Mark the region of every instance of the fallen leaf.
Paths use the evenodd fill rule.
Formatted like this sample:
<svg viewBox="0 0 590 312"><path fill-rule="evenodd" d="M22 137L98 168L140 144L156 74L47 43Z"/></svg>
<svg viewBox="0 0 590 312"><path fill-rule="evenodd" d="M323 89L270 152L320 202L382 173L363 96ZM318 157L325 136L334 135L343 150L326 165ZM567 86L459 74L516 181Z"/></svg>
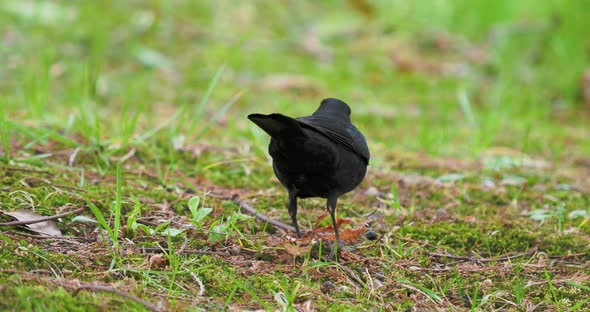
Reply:
<svg viewBox="0 0 590 312"><path fill-rule="evenodd" d="M353 220L348 218L345 218L341 219L337 219L336 221L337 225L335 226L340 229L342 225L346 224L350 224L353 223ZM316 229L315 232L316 233L321 233L334 231L334 229L333 225L329 225L324 227Z"/></svg>
<svg viewBox="0 0 590 312"><path fill-rule="evenodd" d="M159 254L155 254L157 255L152 255L149 259L149 268L163 268L167 266L168 262L166 258L163 255Z"/></svg>
<svg viewBox="0 0 590 312"><path fill-rule="evenodd" d="M364 227L358 227L360 228L347 229L343 230L340 234L340 239L348 243L356 243L358 240L359 236L366 232L366 228Z"/></svg>
<svg viewBox="0 0 590 312"><path fill-rule="evenodd" d="M307 247L304 247L292 244L288 241L286 240L284 241L283 242L283 246L287 252L288 253L293 256L298 256L304 253L307 249Z"/></svg>
<svg viewBox="0 0 590 312"><path fill-rule="evenodd" d="M38 233L42 235L51 236L62 236L61 232L55 223L55 222L50 220L42 222L29 224L25 225L32 231ZM12 217L19 221L32 221L42 219L47 217L38 214L30 210L25 210L23 209L10 212L2 211L3 213Z"/></svg>
<svg viewBox="0 0 590 312"><path fill-rule="evenodd" d="M366 232L366 228L364 227L357 227L359 228L345 229L339 232L340 240L341 240L347 243L356 243L358 240L359 236ZM333 234L329 234L322 237L322 239L326 241L331 241L335 240L335 235Z"/></svg>

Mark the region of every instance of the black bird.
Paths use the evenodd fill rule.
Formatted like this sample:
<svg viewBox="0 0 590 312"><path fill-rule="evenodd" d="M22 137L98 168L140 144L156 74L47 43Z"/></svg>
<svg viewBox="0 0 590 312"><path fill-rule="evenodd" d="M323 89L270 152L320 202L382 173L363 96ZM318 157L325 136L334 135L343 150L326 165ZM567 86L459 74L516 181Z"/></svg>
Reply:
<svg viewBox="0 0 590 312"><path fill-rule="evenodd" d="M330 214L334 228L336 241L340 242L335 216L337 200L340 196L351 191L359 185L365 176L370 157L369 150L364 136L351 122L350 117L351 111L348 105L339 99L327 98L322 101L318 109L310 116L295 118L288 117L277 113L267 115L261 114L251 114L247 117L272 137L269 146L269 153L273 159L273 169L281 184L287 189L289 196L288 211L296 231L297 237L301 236L297 220L297 198L319 197L328 199L326 207Z"/></svg>

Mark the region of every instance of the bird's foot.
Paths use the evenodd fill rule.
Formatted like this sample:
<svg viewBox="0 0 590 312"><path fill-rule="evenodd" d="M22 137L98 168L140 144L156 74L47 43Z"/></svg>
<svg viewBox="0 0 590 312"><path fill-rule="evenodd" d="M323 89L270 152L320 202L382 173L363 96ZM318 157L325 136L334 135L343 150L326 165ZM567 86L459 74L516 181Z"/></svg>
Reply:
<svg viewBox="0 0 590 312"><path fill-rule="evenodd" d="M342 250L345 250L345 242L342 240L335 240L329 243L330 247L330 251L328 255L326 257L326 261L330 261L334 260L338 263L341 253Z"/></svg>

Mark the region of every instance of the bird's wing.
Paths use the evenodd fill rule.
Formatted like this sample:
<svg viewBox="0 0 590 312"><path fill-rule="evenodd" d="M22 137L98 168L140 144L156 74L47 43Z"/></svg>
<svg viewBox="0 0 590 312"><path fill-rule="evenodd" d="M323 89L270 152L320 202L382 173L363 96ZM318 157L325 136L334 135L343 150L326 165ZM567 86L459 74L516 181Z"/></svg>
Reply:
<svg viewBox="0 0 590 312"><path fill-rule="evenodd" d="M370 155L365 138L356 127L349 123L345 123L341 121L334 120L319 116L308 116L295 119L302 125L313 130L317 131L336 143L355 153L360 157L368 164L370 157Z"/></svg>

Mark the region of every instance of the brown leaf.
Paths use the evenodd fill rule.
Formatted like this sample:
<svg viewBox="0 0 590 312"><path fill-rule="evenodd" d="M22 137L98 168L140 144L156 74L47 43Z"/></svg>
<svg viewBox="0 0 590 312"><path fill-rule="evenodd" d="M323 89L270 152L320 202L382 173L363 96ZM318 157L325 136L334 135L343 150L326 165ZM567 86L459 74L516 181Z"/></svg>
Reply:
<svg viewBox="0 0 590 312"><path fill-rule="evenodd" d="M149 259L149 268L163 268L167 266L168 262L166 258L162 255L160 254L155 254L157 255L152 255Z"/></svg>
<svg viewBox="0 0 590 312"><path fill-rule="evenodd" d="M366 232L366 227L362 226L357 228L349 228L342 230L340 230L343 224L352 224L354 220L347 218L343 218L336 221L339 232L340 239L348 243L355 243L358 241L358 237ZM334 228L331 224L327 226L314 230L316 234L323 234L322 239L327 241L331 240L335 240Z"/></svg>
<svg viewBox="0 0 590 312"><path fill-rule="evenodd" d="M346 224L350 224L353 223L353 220L348 218L343 218L345 219L338 219L336 220L337 226L340 229L342 225ZM324 227L316 229L315 232L316 233L321 233L334 231L334 229L333 225L329 225Z"/></svg>
<svg viewBox="0 0 590 312"><path fill-rule="evenodd" d="M26 225L30 230L39 234L49 236L62 236L61 232L55 223L56 222L49 220L51 221L47 221L29 224ZM4 214L11 216L19 221L34 221L40 219L46 218L48 216L43 216L36 213L30 210L23 210L25 209L8 212L3 211Z"/></svg>
<svg viewBox="0 0 590 312"><path fill-rule="evenodd" d="M283 242L283 246L287 252L288 253L293 256L298 256L305 252L307 249L307 247L300 246L292 244L287 240L286 240L284 241Z"/></svg>
<svg viewBox="0 0 590 312"><path fill-rule="evenodd" d="M340 239L343 240L348 243L355 243L358 241L358 237L364 233L368 230L364 227L357 227L359 228L347 229L343 230L340 234Z"/></svg>

